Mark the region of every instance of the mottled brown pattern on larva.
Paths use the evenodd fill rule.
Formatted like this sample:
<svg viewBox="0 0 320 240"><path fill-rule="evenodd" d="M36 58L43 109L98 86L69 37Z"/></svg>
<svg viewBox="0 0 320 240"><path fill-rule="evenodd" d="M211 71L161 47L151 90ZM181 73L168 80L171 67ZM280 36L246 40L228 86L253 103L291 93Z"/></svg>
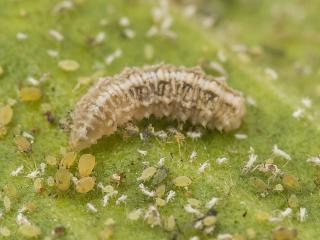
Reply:
<svg viewBox="0 0 320 240"><path fill-rule="evenodd" d="M79 150L88 147L99 139L104 135L109 135L116 131L117 127L122 125L132 119L140 119L148 117L152 114L159 118L164 116L184 121L188 120L193 124L198 124L211 129L217 129L221 131L228 131L239 127L245 112L245 106L242 94L232 89L222 82L217 80L213 77L205 74L200 67L189 68L178 66L161 64L157 65L145 66L141 68L128 68L118 75L113 76L100 79L78 102L73 113L73 126L70 139L70 143L73 148Z"/></svg>

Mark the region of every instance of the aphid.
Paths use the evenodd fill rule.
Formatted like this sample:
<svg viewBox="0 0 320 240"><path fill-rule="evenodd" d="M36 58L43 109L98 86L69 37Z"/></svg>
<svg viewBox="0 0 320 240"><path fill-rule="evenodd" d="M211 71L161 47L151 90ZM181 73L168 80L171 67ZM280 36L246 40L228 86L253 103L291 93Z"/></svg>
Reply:
<svg viewBox="0 0 320 240"><path fill-rule="evenodd" d="M89 176L91 173L95 165L95 157L93 155L89 154L85 154L81 156L79 160L78 167L79 173L81 177Z"/></svg>
<svg viewBox="0 0 320 240"><path fill-rule="evenodd" d="M41 90L39 88L35 87L26 87L21 89L19 94L21 101L37 101L41 98L42 94Z"/></svg>
<svg viewBox="0 0 320 240"><path fill-rule="evenodd" d="M58 66L58 67L64 71L69 72L73 72L79 69L80 66L79 63L73 60L66 59L68 60L63 60L59 61Z"/></svg>
<svg viewBox="0 0 320 240"><path fill-rule="evenodd" d="M147 181L152 178L152 176L156 173L157 169L154 167L149 167L145 169L144 169L140 177L136 179L138 180Z"/></svg>
<svg viewBox="0 0 320 240"><path fill-rule="evenodd" d="M0 107L0 126L3 126L9 124L11 122L13 115L13 111L10 105L5 105L7 106Z"/></svg>
<svg viewBox="0 0 320 240"><path fill-rule="evenodd" d="M31 144L24 136L18 135L14 138L14 141L17 147L20 152L31 152L32 149Z"/></svg>
<svg viewBox="0 0 320 240"><path fill-rule="evenodd" d="M95 179L92 177L84 177L82 178L77 182L76 187L76 191L80 193L86 193L92 190L95 184Z"/></svg>
<svg viewBox="0 0 320 240"><path fill-rule="evenodd" d="M299 201L296 195L294 194L293 194L289 197L288 202L288 204L290 208L298 208L299 206Z"/></svg>
<svg viewBox="0 0 320 240"><path fill-rule="evenodd" d="M176 178L173 181L174 185L178 186L179 187L185 187L189 186L192 182L190 178L186 176L180 176Z"/></svg>
<svg viewBox="0 0 320 240"><path fill-rule="evenodd" d="M135 221L139 219L143 212L142 209L136 209L132 211L127 215L129 216L127 216L129 220Z"/></svg>
<svg viewBox="0 0 320 240"><path fill-rule="evenodd" d="M45 160L47 164L49 164L51 166L56 166L57 165L57 161L56 157L49 155L47 156L46 156Z"/></svg>
<svg viewBox="0 0 320 240"><path fill-rule="evenodd" d="M282 179L282 182L284 186L285 187L290 190L295 190L299 188L300 186L298 179L298 178L292 175L284 175Z"/></svg>
<svg viewBox="0 0 320 240"><path fill-rule="evenodd" d="M171 231L175 230L176 226L176 221L174 216L172 215L164 219L164 227L167 231Z"/></svg>
<svg viewBox="0 0 320 240"><path fill-rule="evenodd" d="M296 229L289 229L282 227L277 227L277 228L273 230L272 234L273 240L293 240L297 238L298 232Z"/></svg>
<svg viewBox="0 0 320 240"><path fill-rule="evenodd" d="M5 226L1 226L3 227L0 227L0 235L3 237L8 238L11 234L11 232L9 228Z"/></svg>
<svg viewBox="0 0 320 240"><path fill-rule="evenodd" d="M61 168L56 172L55 179L57 188L62 191L65 191L69 189L71 181L71 174L68 170Z"/></svg>
<svg viewBox="0 0 320 240"><path fill-rule="evenodd" d="M68 153L64 154L63 158L61 159L60 164L59 163L60 168L70 168L73 164L76 159L77 155L75 152L66 152Z"/></svg>
<svg viewBox="0 0 320 240"><path fill-rule="evenodd" d="M38 226L29 224L24 224L19 227L19 232L25 237L31 238L35 238L39 236L41 234L41 230Z"/></svg>
<svg viewBox="0 0 320 240"><path fill-rule="evenodd" d="M206 75L200 67L188 68L162 64L156 65L146 66L142 68L127 68L120 74L112 77L102 78L79 100L72 115L73 121L73 125L70 139L70 143L73 148L79 150L86 148L95 143L103 136L112 134L121 126L133 119L140 119L148 117L153 114L157 117L162 117L164 116L183 121L189 121L194 124L199 124L210 129L217 129L221 131L229 131L238 128L240 125L245 113L245 101L242 94L232 89L222 82L215 79L214 77Z"/></svg>

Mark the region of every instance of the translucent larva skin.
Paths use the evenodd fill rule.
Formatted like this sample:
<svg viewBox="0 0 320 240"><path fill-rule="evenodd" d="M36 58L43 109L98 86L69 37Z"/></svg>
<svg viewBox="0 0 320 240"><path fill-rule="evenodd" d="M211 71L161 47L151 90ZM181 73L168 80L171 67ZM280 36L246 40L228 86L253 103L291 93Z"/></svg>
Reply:
<svg viewBox="0 0 320 240"><path fill-rule="evenodd" d="M220 131L229 131L239 127L245 114L245 102L241 93L230 88L223 82L217 80L213 77L205 74L200 67L187 68L182 66L178 66L163 64L150 66L127 68L121 73L112 77L101 78L78 102L72 115L73 121L73 125L70 137L70 144L74 150L81 150L88 147L93 144L104 135L109 135L115 132L117 128L130 120L146 118L153 114L157 117L168 117L172 119L177 119L181 121L189 121L195 125L199 124L210 129L217 129Z"/></svg>

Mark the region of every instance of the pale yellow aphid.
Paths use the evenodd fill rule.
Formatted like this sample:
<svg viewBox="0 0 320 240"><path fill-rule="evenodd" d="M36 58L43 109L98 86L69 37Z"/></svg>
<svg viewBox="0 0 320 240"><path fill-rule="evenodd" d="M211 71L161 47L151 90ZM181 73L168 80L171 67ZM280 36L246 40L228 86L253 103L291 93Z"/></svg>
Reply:
<svg viewBox="0 0 320 240"><path fill-rule="evenodd" d="M17 146L19 151L24 152L30 152L31 150L31 144L26 137L20 135L16 135L18 136L15 136L14 141L16 145Z"/></svg>
<svg viewBox="0 0 320 240"><path fill-rule="evenodd" d="M71 72L75 71L79 69L80 65L77 61L66 59L68 60L61 60L58 64L59 68L67 72Z"/></svg>
<svg viewBox="0 0 320 240"><path fill-rule="evenodd" d="M79 175L82 177L89 176L94 168L96 163L95 158L96 157L90 154L84 154L80 157L78 165Z"/></svg>
<svg viewBox="0 0 320 240"><path fill-rule="evenodd" d="M43 179L41 178L36 178L34 182L34 188L35 192L39 193L40 192L43 190Z"/></svg>
<svg viewBox="0 0 320 240"><path fill-rule="evenodd" d="M161 207L165 206L166 202L164 199L160 198L156 198L156 205L160 207Z"/></svg>
<svg viewBox="0 0 320 240"><path fill-rule="evenodd" d="M1 226L3 227L0 227L0 236L7 238L11 235L11 232L9 228L5 226Z"/></svg>
<svg viewBox="0 0 320 240"><path fill-rule="evenodd" d="M71 182L71 174L67 169L61 168L56 173L55 178L57 189L63 191L67 191L69 189Z"/></svg>
<svg viewBox="0 0 320 240"><path fill-rule="evenodd" d="M13 111L10 105L6 105L2 107L0 107L0 126L4 126L10 123L12 119L13 115Z"/></svg>
<svg viewBox="0 0 320 240"><path fill-rule="evenodd" d="M65 153L59 164L61 168L70 168L72 166L76 159L77 155L75 152L68 152L66 153Z"/></svg>
<svg viewBox="0 0 320 240"><path fill-rule="evenodd" d="M179 187L185 187L189 186L192 182L190 178L186 176L180 176L176 178L173 181L174 185L178 186Z"/></svg>
<svg viewBox="0 0 320 240"><path fill-rule="evenodd" d="M203 221L204 226L209 226L214 225L217 221L217 220L215 216L206 216L203 220Z"/></svg>
<svg viewBox="0 0 320 240"><path fill-rule="evenodd" d="M53 156L49 155L47 156L46 156L45 160L47 164L51 165L52 166L56 166L57 164L57 158Z"/></svg>
<svg viewBox="0 0 320 240"><path fill-rule="evenodd" d="M156 196L160 198L164 196L166 187L164 184L161 185L156 188Z"/></svg>
<svg viewBox="0 0 320 240"><path fill-rule="evenodd" d="M11 209L11 201L9 197L8 196L4 196L3 199L3 204L6 212L9 212Z"/></svg>
<svg viewBox="0 0 320 240"><path fill-rule="evenodd" d="M19 94L21 101L37 101L41 98L42 94L41 90L39 88L35 87L26 87L21 89Z"/></svg>
<svg viewBox="0 0 320 240"><path fill-rule="evenodd" d="M19 227L19 232L25 237L30 238L34 238L38 237L41 233L41 229L38 226L30 224L24 224Z"/></svg>
<svg viewBox="0 0 320 240"><path fill-rule="evenodd" d="M82 178L77 182L76 187L76 191L80 193L86 193L92 190L95 184L95 179L92 177L84 177Z"/></svg>
<svg viewBox="0 0 320 240"><path fill-rule="evenodd" d="M139 180L147 181L156 173L157 169L154 167L149 167L145 169L144 169L141 175L138 179Z"/></svg>

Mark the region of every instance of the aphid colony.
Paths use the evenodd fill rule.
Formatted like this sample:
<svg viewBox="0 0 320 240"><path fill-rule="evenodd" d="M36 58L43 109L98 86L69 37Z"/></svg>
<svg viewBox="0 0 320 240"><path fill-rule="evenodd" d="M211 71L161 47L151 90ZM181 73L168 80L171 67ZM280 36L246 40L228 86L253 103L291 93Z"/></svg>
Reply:
<svg viewBox="0 0 320 240"><path fill-rule="evenodd" d="M61 160L59 164L59 168L55 175L55 180L57 189L61 191L67 191L70 187L72 178L74 180L76 191L80 193L86 193L92 190L95 184L95 178L90 176L95 165L95 157L90 154L83 154L80 158L78 164L78 175L80 178L79 180L73 176L69 170L74 163L77 157L76 153L72 152L67 152ZM48 158L47 157L47 161L53 161L52 157Z"/></svg>
<svg viewBox="0 0 320 240"><path fill-rule="evenodd" d="M78 102L73 113L73 126L70 138L70 143L73 148L78 150L86 148L95 143L104 135L109 135L115 132L118 127L133 119L139 120L154 115L160 118L164 116L183 121L189 121L193 124L199 124L210 129L217 129L221 131L228 131L239 127L244 116L245 112L245 104L242 94L228 87L225 83L205 74L200 67L189 68L162 64L158 65L145 66L141 68L128 68L118 75L113 76L100 79Z"/></svg>

